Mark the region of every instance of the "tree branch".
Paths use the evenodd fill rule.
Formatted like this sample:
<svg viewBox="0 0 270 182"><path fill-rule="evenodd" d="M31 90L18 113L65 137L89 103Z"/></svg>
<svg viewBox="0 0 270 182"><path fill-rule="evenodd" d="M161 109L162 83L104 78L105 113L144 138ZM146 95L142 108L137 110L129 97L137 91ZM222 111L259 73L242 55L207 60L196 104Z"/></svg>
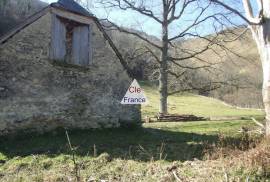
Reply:
<svg viewBox="0 0 270 182"><path fill-rule="evenodd" d="M249 9L248 11L249 7L251 6L247 7L248 12L247 17L243 16L239 11L220 1L218 0L210 0L210 2L213 2L220 5L226 9L232 12L237 15L249 24L252 25L257 25L261 24L262 19L258 18L254 18L251 16L249 16ZM250 0L243 0L244 6L245 6L245 3L251 3L248 1ZM246 4L247 5L249 4Z"/></svg>
<svg viewBox="0 0 270 182"><path fill-rule="evenodd" d="M173 72L169 70L168 73L172 75L173 76L178 79L179 78L183 76L186 72L186 70L179 74Z"/></svg>
<svg viewBox="0 0 270 182"><path fill-rule="evenodd" d="M180 11L178 15L175 15L175 13L176 7L179 2L179 0L176 1L174 0L174 2L170 8L169 11L171 14L170 18L168 20L169 25L171 23L175 20L177 20L181 18L185 10L188 6L190 4L193 2L196 2L196 0L184 0L184 2Z"/></svg>
<svg viewBox="0 0 270 182"><path fill-rule="evenodd" d="M153 19L159 23L163 23L162 22L159 18L154 15L153 11L146 9L146 7L142 5L141 5L137 7L135 5L136 1L120 0L109 0L111 1L105 0L101 0L101 4L109 4L109 7L117 7L121 9L121 10L125 10L130 9L135 11L141 14L149 17ZM120 3L123 2L124 2L124 4ZM113 3L114 2L116 3Z"/></svg>
<svg viewBox="0 0 270 182"><path fill-rule="evenodd" d="M102 19L104 20L108 22L109 22L110 25L103 25L105 24L101 25L105 28L109 28L113 27L114 28L120 32L121 32L135 36L140 39L157 48L160 50L161 50L161 47L148 39L144 37L138 33L129 31L126 29L120 27L114 23L110 21L107 19Z"/></svg>

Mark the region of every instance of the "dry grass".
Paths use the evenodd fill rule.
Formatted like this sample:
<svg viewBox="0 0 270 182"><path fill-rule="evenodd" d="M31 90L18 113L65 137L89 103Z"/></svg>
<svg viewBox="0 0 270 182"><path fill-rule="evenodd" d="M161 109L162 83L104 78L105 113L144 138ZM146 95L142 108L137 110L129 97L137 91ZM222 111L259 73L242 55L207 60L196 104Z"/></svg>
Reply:
<svg viewBox="0 0 270 182"><path fill-rule="evenodd" d="M240 148L234 148L234 149L230 146L224 147L218 146L214 147L214 152L212 151L210 155L206 155L207 159L203 160L199 160L187 161L182 163L174 162L167 168L168 174L163 177L167 181L175 179L175 173L179 179L184 182L211 182L222 181L226 182L249 181L269 181L270 177L270 140L264 140L260 142L256 142L253 139L250 143L254 144L244 151ZM242 141L245 143L248 141Z"/></svg>
<svg viewBox="0 0 270 182"><path fill-rule="evenodd" d="M117 130L111 135L121 132L126 136L126 144L120 147L115 143L110 147L105 150L109 152L101 151L100 144L94 147L89 146L87 154L79 153L79 149L90 142L81 145L73 139L78 135L71 132L70 138L72 147L66 142L66 147L71 153L63 152L52 154L47 153L19 156L6 159L5 164L0 164L0 181L88 181L97 182L102 180L115 182L122 181L156 181L171 182L175 181L192 182L204 181L207 182L226 181L230 182L237 181L265 181L269 178L270 172L270 140L262 140L261 136L255 136L243 133L238 136L232 137L227 134L219 134L218 139L212 143L208 140L197 141L202 146L201 159L197 159L198 153L194 156L185 160L166 160L173 159L172 156L180 157L189 156L188 153L193 153L195 148L190 145L194 145L196 140L194 137L188 138L189 134L179 145L178 142L184 135L180 133L170 137L167 135L165 143L159 143L159 137L166 133L158 133L147 129L145 130L131 131L130 135L136 135L137 141L141 138L148 140L151 134L151 142L155 142L151 151L150 145L140 144L128 147L131 141L128 135L125 131ZM180 152L177 146L185 148L185 142L189 143L190 147ZM127 148L126 154L122 156L118 154L118 157L112 153L123 152ZM102 138L105 143L112 142L118 138L109 140ZM77 136L86 136L89 131L85 133ZM74 154L68 148L74 148ZM175 131L176 124L174 124L172 129ZM87 140L88 142L92 138L92 134ZM54 136L55 140L59 140L58 136ZM158 130L163 130L163 127ZM120 134L121 138L124 135ZM189 142L193 141L193 144Z"/></svg>

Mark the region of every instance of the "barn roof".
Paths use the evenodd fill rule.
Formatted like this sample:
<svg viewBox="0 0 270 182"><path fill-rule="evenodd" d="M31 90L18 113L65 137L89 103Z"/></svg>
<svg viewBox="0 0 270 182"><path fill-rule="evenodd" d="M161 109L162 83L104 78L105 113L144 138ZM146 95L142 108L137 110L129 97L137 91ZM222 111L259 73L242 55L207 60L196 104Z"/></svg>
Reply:
<svg viewBox="0 0 270 182"><path fill-rule="evenodd" d="M76 2L73 0L58 0L58 2L56 3L52 3L51 5L52 7L61 8L78 14L86 16L93 16L93 14L92 13L81 6Z"/></svg>

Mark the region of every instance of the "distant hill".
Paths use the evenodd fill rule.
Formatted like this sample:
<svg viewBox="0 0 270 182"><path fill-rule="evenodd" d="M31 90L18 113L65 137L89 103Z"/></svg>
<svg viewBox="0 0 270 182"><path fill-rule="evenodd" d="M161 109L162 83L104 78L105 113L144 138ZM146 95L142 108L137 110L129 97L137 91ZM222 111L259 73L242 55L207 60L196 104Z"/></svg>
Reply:
<svg viewBox="0 0 270 182"><path fill-rule="evenodd" d="M262 70L259 56L256 45L249 30L245 31L246 28L236 28L227 32L233 32L225 35L220 35L220 39L224 39L224 48L216 46L213 47L213 51L208 51L198 56L203 60L211 63L215 63L219 62L219 64L215 65L215 69L211 72L205 71L197 72L191 77L188 79L193 79L192 82L198 85L205 80L214 80L221 81L234 80L224 84L221 89L210 92L207 96L211 96L225 101L231 104L243 107L254 107L259 108L263 107L261 94L262 80ZM207 43L201 39L192 39L184 42L182 46L186 49L195 50ZM241 35L238 39L234 40L237 35ZM188 60L185 62L192 62L192 60Z"/></svg>
<svg viewBox="0 0 270 182"><path fill-rule="evenodd" d="M1 36L32 14L38 11L47 5L47 4L38 0L0 0L0 36Z"/></svg>

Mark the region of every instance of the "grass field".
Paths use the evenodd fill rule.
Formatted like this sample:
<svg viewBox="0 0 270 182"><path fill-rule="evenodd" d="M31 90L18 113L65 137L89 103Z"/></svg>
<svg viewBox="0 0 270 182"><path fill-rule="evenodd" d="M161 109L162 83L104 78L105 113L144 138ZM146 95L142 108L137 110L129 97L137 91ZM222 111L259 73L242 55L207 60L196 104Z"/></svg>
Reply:
<svg viewBox="0 0 270 182"><path fill-rule="evenodd" d="M238 109L235 107L227 105L221 101L216 99L185 93L187 94L179 94L170 96L168 100L168 109L169 113L186 114L193 114L199 116L209 117L228 116L228 117L233 116L255 116L260 117L264 114L261 110L253 109ZM142 107L143 116L155 116L158 111L159 103L159 99L157 89L156 87L154 92L153 87L147 86L143 86L150 104Z"/></svg>
<svg viewBox="0 0 270 182"><path fill-rule="evenodd" d="M224 180L224 169L223 162L219 159L213 161L207 159L208 150L214 146L225 145L243 150L241 145L246 136L238 132L241 127L251 128L255 127L252 121L248 120L237 120L235 121L207 121L178 123L174 122L168 123L146 123L141 127L128 129L126 128L95 130L75 131L68 131L73 151L70 150L64 130L60 130L42 135L37 135L31 134L12 137L4 137L0 138L0 181L74 181L78 180L85 181L98 181L102 180L113 181L177 181L178 176L184 181L217 181ZM216 116L255 116L259 118L263 118L263 112L258 110L253 110L239 109L225 105L221 102L217 100L193 95L177 95L169 98L170 113L193 114L207 117ZM143 116L154 116L157 112L158 104L157 93L149 87L145 87L146 94L150 101L150 104L142 108ZM240 180L245 179L246 175L245 170L241 168L240 173L232 167L228 169L228 175L236 175ZM174 174L172 169L177 170L177 175ZM220 138L226 138L221 142ZM208 178L210 171L212 176ZM213 166L210 170L208 166Z"/></svg>

